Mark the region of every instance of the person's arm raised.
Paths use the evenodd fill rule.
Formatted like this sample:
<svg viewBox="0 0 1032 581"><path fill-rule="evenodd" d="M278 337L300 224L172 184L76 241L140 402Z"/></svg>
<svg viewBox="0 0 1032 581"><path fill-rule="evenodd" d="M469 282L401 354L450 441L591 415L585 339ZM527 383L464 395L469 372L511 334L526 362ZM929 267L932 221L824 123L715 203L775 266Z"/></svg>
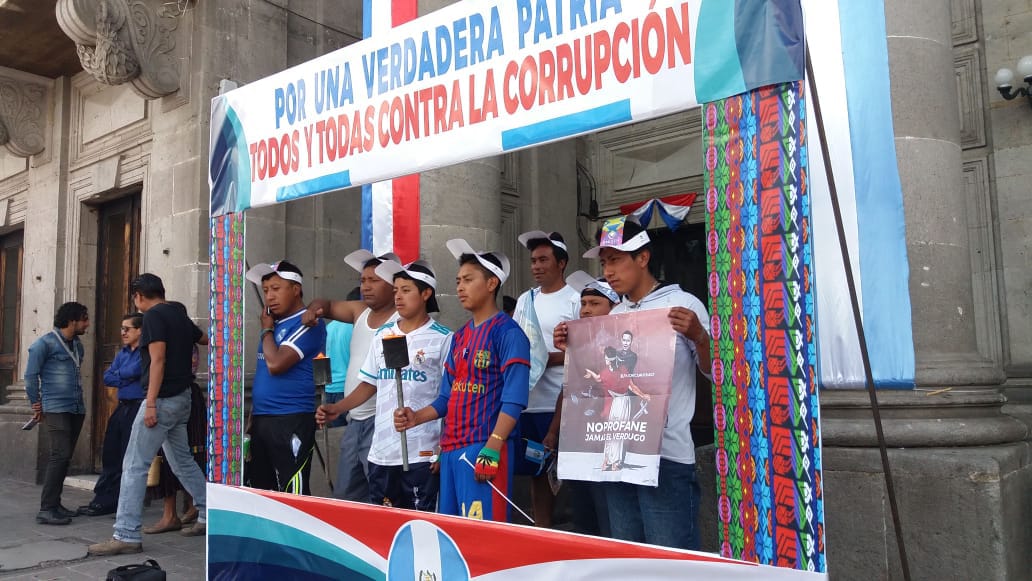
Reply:
<svg viewBox="0 0 1032 581"><path fill-rule="evenodd" d="M328 319L352 324L368 306L362 301L332 301L328 299L320 298L310 302L306 311L302 316L302 323L308 326L314 326L320 318Z"/></svg>

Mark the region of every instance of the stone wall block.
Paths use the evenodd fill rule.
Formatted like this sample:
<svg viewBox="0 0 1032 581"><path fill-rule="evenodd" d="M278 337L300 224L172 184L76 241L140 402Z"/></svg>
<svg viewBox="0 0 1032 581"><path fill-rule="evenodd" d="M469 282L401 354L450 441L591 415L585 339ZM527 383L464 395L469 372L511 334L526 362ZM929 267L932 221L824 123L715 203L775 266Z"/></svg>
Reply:
<svg viewBox="0 0 1032 581"><path fill-rule="evenodd" d="M895 135L954 141L959 141L960 124L957 92L953 89L954 65L952 54L936 41L927 39L891 36L888 40L891 90L893 96L892 109ZM951 80L950 85L941 85L943 79ZM911 98L899 98L907 95Z"/></svg>
<svg viewBox="0 0 1032 581"><path fill-rule="evenodd" d="M885 2L886 33L890 37L911 37L915 39L928 39L937 42L950 41L952 36L952 22L948 15L950 7L948 1L940 0L912 0L904 2ZM945 12L947 16L940 16Z"/></svg>
<svg viewBox="0 0 1032 581"><path fill-rule="evenodd" d="M421 173L421 219L424 224L460 224L497 230L500 212L500 203L498 199L500 191L500 166L497 158L489 158Z"/></svg>
<svg viewBox="0 0 1032 581"><path fill-rule="evenodd" d="M1026 368L1032 363L1029 356L1032 352L1032 327L1028 326L1028 321L1032 320L1032 270L1027 266L1004 267L1004 289L1009 300L1007 309L1008 335L1011 351L1011 365L1020 365Z"/></svg>
<svg viewBox="0 0 1032 581"><path fill-rule="evenodd" d="M1032 466L1029 462L1029 442L1001 446L948 449L890 449L890 457L910 568L916 579L1024 579L1032 564L1032 553L1019 547L1029 547L1028 519L1029 503L1027 491L1032 487ZM825 499L829 572L836 580L900 579L895 537L877 450L824 447Z"/></svg>

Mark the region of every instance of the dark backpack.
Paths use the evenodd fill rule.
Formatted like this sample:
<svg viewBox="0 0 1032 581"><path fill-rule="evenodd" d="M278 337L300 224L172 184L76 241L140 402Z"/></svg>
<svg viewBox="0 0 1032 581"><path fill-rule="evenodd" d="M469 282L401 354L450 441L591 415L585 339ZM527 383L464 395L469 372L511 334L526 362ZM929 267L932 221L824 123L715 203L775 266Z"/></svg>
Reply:
<svg viewBox="0 0 1032 581"><path fill-rule="evenodd" d="M111 570L107 574L106 581L166 581L166 573L154 559L148 559L142 564L123 565Z"/></svg>

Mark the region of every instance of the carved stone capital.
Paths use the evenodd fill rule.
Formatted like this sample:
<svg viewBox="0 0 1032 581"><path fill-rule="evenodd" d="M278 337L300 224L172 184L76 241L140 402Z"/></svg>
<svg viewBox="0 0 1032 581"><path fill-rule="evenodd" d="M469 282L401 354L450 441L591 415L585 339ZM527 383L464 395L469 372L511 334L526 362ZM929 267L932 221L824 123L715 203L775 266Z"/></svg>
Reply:
<svg viewBox="0 0 1032 581"><path fill-rule="evenodd" d="M112 85L130 83L134 90L143 97L151 99L174 93L180 87L178 65L174 55L176 19L162 0L58 0L56 8L57 20L63 31L75 42L83 68L101 83Z"/></svg>
<svg viewBox="0 0 1032 581"><path fill-rule="evenodd" d="M41 153L45 149L48 106L52 81L48 79L0 67L0 143L16 156L27 157Z"/></svg>

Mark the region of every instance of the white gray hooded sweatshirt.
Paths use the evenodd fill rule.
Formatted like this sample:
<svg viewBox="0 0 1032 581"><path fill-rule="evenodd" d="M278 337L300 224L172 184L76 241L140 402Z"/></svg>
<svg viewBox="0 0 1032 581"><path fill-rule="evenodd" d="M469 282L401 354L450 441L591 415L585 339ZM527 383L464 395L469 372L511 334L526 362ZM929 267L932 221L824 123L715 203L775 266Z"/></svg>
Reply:
<svg viewBox="0 0 1032 581"><path fill-rule="evenodd" d="M696 395L696 378L695 369L699 363L694 343L679 333L675 348L673 380L660 452L663 459L686 464L695 464L695 452L690 426L695 411ZM703 327L710 333L710 319L705 306L698 298L684 291L676 284L665 283L644 297L639 303L632 303L626 298L612 309L611 314L634 312L640 310L668 309L677 305L694 311ZM710 369L700 369L709 378Z"/></svg>

